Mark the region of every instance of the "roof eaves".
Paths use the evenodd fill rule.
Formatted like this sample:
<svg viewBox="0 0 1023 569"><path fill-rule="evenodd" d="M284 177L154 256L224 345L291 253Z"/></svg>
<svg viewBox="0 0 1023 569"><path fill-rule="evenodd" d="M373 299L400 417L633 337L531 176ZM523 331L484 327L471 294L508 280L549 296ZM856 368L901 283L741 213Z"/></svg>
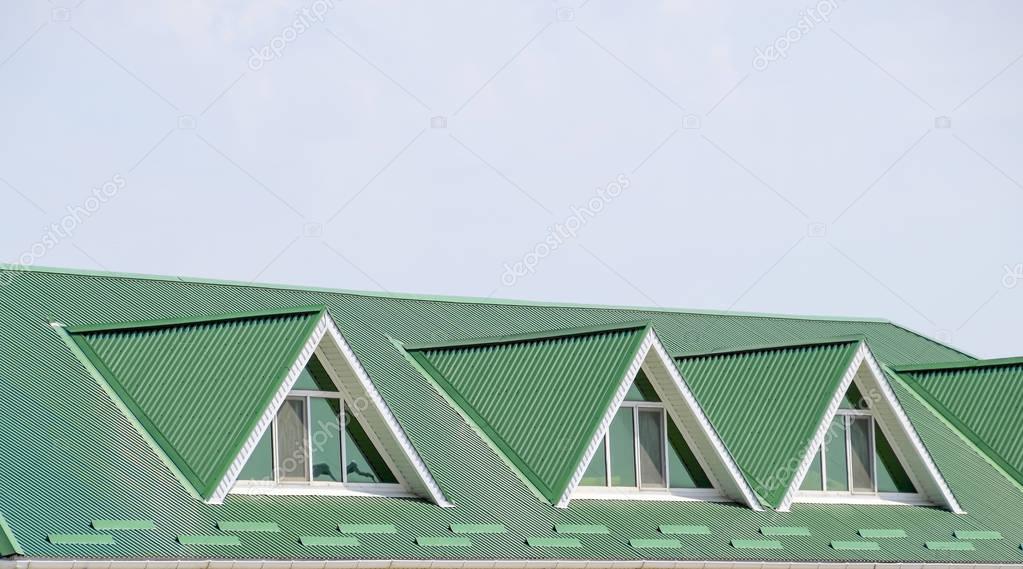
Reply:
<svg viewBox="0 0 1023 569"><path fill-rule="evenodd" d="M618 324L578 327L523 334L468 339L434 343L403 345L403 349L409 351L422 351L448 349L456 349L492 345L498 345L542 340L547 339L555 339L612 332L616 331L642 328L651 326L650 321L644 320Z"/></svg>
<svg viewBox="0 0 1023 569"><path fill-rule="evenodd" d="M78 334L111 331L119 331L158 328L249 319L255 318L317 313L326 310L325 305L309 305L272 310L235 312L206 316L193 316L180 318L127 322L95 324L67 327L67 332L71 334Z"/></svg>
<svg viewBox="0 0 1023 569"><path fill-rule="evenodd" d="M850 335L845 336L826 338L808 341L745 346L734 348L726 348L708 351L676 354L670 357L675 360L744 353L769 351L828 345L843 344L858 342L867 342L866 335Z"/></svg>

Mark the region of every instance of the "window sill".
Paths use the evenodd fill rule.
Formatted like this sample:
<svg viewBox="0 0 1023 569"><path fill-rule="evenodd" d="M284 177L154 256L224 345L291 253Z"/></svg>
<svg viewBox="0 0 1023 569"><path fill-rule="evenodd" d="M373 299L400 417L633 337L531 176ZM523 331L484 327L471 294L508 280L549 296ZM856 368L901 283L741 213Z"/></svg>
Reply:
<svg viewBox="0 0 1023 569"><path fill-rule="evenodd" d="M352 483L344 484L332 482L292 483L281 483L250 481L238 481L228 494L249 495L323 496L398 497L402 498L417 497L399 484L373 483Z"/></svg>
<svg viewBox="0 0 1023 569"><path fill-rule="evenodd" d="M793 502L804 503L833 504L859 504L884 505L929 506L934 504L921 495L916 493L887 493L865 494L855 494L839 492L827 492L801 491L796 494Z"/></svg>
<svg viewBox="0 0 1023 569"><path fill-rule="evenodd" d="M572 500L605 500L660 501L696 501L731 502L731 499L721 494L715 489L645 489L585 486L578 486L572 496Z"/></svg>

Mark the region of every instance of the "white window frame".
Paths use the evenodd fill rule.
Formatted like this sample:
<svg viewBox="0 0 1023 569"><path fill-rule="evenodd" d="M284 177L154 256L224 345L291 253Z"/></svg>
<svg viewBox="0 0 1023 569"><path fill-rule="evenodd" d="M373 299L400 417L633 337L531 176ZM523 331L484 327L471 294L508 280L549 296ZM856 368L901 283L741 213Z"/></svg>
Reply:
<svg viewBox="0 0 1023 569"><path fill-rule="evenodd" d="M611 481L611 466L610 433L605 433L603 437L605 481L605 485L579 485L574 492L574 497L580 499L637 500L682 501L716 501L727 502L732 500L721 494L716 488L670 488L670 467L668 459L669 445L668 434L668 421L670 417L663 402L639 401L626 400L621 402L615 416L624 409L630 409L632 416L635 474L636 486L612 486ZM664 486L644 487L641 474L639 432L638 424L639 412L644 409L660 411L662 431L661 463L663 467Z"/></svg>
<svg viewBox="0 0 1023 569"><path fill-rule="evenodd" d="M270 425L273 480L237 480L231 493L248 494L316 495L355 495L397 497L410 497L414 496L403 485L395 467L384 454L380 453L392 475L400 482L392 483L379 483L349 482L347 468L347 436L345 432L346 421L342 418L347 412L355 416L347 399L341 391L329 391L293 389L284 400L300 400L304 401L307 459L307 480L300 481L290 480L281 480L279 468L278 418L276 412ZM342 417L338 420L339 436L341 443L341 481L313 480L313 460L311 398L323 398L340 400Z"/></svg>
<svg viewBox="0 0 1023 569"><path fill-rule="evenodd" d="M878 480L877 473L876 428L880 427L872 411L863 409L853 409L841 408L836 411L832 424L839 417L844 422L843 429L846 457L846 473L849 490L845 491L827 490L827 462L825 445L822 443L818 450L820 457L821 490L799 490L796 494L796 501L812 503L852 503L914 505L929 504L928 500L917 492L878 492L877 487ZM869 450L872 491L855 490L853 485L852 442L850 427L852 418L864 418L869 418ZM899 456L900 464L903 459Z"/></svg>

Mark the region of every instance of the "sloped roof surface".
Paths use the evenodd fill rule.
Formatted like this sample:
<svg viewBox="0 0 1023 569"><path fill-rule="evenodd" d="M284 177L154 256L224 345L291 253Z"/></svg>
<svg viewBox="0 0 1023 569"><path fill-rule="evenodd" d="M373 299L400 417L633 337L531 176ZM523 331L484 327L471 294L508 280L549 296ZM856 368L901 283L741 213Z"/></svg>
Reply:
<svg viewBox="0 0 1023 569"><path fill-rule="evenodd" d="M91 326L68 330L70 336L137 421L199 494L207 499L221 480L277 391L324 309L315 308L222 316L214 319L167 321Z"/></svg>
<svg viewBox="0 0 1023 569"><path fill-rule="evenodd" d="M622 327L613 326L492 340L409 350L424 369L527 479L553 504L561 497L637 351L647 329L645 324Z"/></svg>
<svg viewBox="0 0 1023 569"><path fill-rule="evenodd" d="M920 395L993 460L1023 485L1023 358L1010 359L979 361L975 362L908 366L897 368L898 374Z"/></svg>
<svg viewBox="0 0 1023 569"><path fill-rule="evenodd" d="M391 341L427 343L649 320L672 354L865 334L875 355L888 366L970 358L888 322L781 317L390 296L283 287L38 270L18 273L0 291L0 397L6 406L0 424L0 509L26 555L48 557L249 558L700 559L737 560L1023 562L1023 493L897 380L893 382L900 401L967 514L957 515L934 508L894 506L794 505L792 512L755 512L734 503L575 501L565 510L541 502ZM190 497L47 322L58 321L71 325L205 316L240 311L280 309L325 304L454 508L441 508L424 501L374 498L229 495L222 505L209 505ZM470 536L469 547L421 547L416 537L451 535L450 524L504 523L506 533ZM179 535L226 535L219 521L273 522L281 531L237 533L238 545L183 545ZM358 544L344 547L303 546L300 536L340 536L338 524L395 524L394 534L358 534ZM554 548L527 546L527 537L556 537L553 524L603 524L609 534L579 536L580 548ZM707 525L709 535L680 536L680 548L634 550L629 540L663 537L659 525ZM830 546L832 540L858 540L860 529L903 528L908 537L880 540L878 551L839 551ZM762 526L807 527L811 536L780 536L781 550L736 549L731 540L763 538ZM955 530L1000 531L1002 539L974 541L971 551L941 551L925 548L925 541L955 541ZM93 520L148 520L153 530L98 530ZM53 543L49 534L109 535L111 543Z"/></svg>
<svg viewBox="0 0 1023 569"><path fill-rule="evenodd" d="M799 464L860 343L859 339L832 342L779 346L675 358L684 377L738 465L756 492L772 506L779 504L796 473L794 466Z"/></svg>

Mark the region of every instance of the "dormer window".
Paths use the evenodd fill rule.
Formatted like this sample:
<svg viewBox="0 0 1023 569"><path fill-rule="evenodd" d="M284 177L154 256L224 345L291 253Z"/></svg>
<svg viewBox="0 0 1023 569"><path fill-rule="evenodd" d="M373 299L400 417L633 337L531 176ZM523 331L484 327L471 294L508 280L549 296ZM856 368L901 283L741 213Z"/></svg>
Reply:
<svg viewBox="0 0 1023 569"><path fill-rule="evenodd" d="M608 432L589 465L577 491L577 497L597 497L607 493L636 491L708 498L713 486L680 431L667 413L664 405L641 369L610 425Z"/></svg>
<svg viewBox="0 0 1023 569"><path fill-rule="evenodd" d="M283 493L302 493L303 489L327 490L331 489L399 495L403 491L392 470L353 411L351 402L345 399L320 361L314 356L310 360L241 471L235 491L249 492L262 489Z"/></svg>
<svg viewBox="0 0 1023 569"><path fill-rule="evenodd" d="M798 499L806 501L817 501L830 498L840 500L843 496L873 498L890 501L917 502L922 501L907 472L871 410L869 400L864 398L855 384L851 384L831 423L821 447L818 451L800 488Z"/></svg>

